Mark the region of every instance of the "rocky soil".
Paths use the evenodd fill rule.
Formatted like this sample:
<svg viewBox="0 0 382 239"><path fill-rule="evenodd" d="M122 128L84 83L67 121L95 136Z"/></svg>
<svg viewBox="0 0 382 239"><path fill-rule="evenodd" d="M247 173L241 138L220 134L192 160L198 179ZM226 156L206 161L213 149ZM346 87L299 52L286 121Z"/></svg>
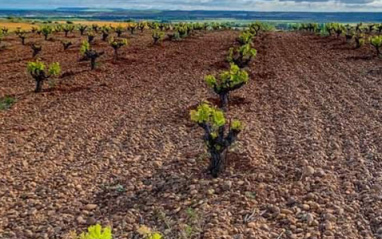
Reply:
<svg viewBox="0 0 382 239"><path fill-rule="evenodd" d="M136 238L136 230L142 224L161 232L167 238L225 238L244 239L271 238L275 239L296 238L382 238L382 61L373 56L374 52L366 46L356 51L339 39L280 32L264 34L256 39L257 57L250 67L251 81L233 95L228 117L240 119L247 125L229 154L229 164L220 178L214 179L204 173L208 159L201 139L202 131L189 120L189 110L205 99L212 100L217 97L203 83L203 76L226 68L225 57L227 51L234 43L237 32L224 31L198 34L180 42L165 42L160 46L152 46L149 32L130 37L130 46L121 51L122 60L113 62L112 48L98 40L95 48L108 50L95 71L89 71L88 62L78 63L80 38L71 38L76 45L66 53L58 41L43 42L42 60L46 62L60 61L64 72L56 82L46 85L43 93L33 94L34 82L26 73L25 66L31 59L31 51L12 36L5 39L12 47L0 53L0 97L12 94L18 101L9 111L0 111L0 238L62 238L72 230L83 231L87 226L97 223L112 226L115 238ZM40 36L26 41L42 41Z"/></svg>

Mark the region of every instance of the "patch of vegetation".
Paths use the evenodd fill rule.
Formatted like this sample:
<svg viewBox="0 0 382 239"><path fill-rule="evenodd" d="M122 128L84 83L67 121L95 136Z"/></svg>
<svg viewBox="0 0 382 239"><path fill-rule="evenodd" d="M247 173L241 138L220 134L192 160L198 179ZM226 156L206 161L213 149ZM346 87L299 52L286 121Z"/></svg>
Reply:
<svg viewBox="0 0 382 239"><path fill-rule="evenodd" d="M158 44L163 40L165 33L161 31L155 30L154 32L153 30L152 37L154 41L154 45L157 44Z"/></svg>
<svg viewBox="0 0 382 239"><path fill-rule="evenodd" d="M205 132L203 139L205 143L210 154L210 161L209 165L208 170L213 177L218 177L219 173L223 170L227 150L232 143L234 143L238 135L242 130L243 126L241 122L237 120L233 120L229 125L223 113L224 112L206 103L202 103L196 110L192 110L190 113L191 120L199 125Z"/></svg>
<svg viewBox="0 0 382 239"><path fill-rule="evenodd" d="M378 57L381 57L381 53L382 41L382 35L378 36L376 36L370 37L369 42L370 40L370 43L375 49Z"/></svg>
<svg viewBox="0 0 382 239"><path fill-rule="evenodd" d="M229 49L228 57L227 58L228 62L233 63L240 67L241 68L248 66L249 62L257 55L257 53L256 49L252 48L250 44L248 43L238 48L235 48L233 47Z"/></svg>
<svg viewBox="0 0 382 239"><path fill-rule="evenodd" d="M208 86L213 89L215 93L219 95L221 103L222 109L225 110L227 109L229 97L230 92L240 88L248 82L249 77L246 71L240 69L237 65L231 64L230 69L221 73L217 79L214 75L209 75L204 78Z"/></svg>
<svg viewBox="0 0 382 239"><path fill-rule="evenodd" d="M47 25L43 26L42 26L40 30L41 30L41 32L43 35L45 40L47 41L50 34L52 34L53 30L51 26Z"/></svg>
<svg viewBox="0 0 382 239"><path fill-rule="evenodd" d="M96 65L96 59L103 55L105 53L103 52L98 52L92 49L90 43L87 41L83 41L80 49L80 53L82 54L84 58L82 59L86 60L90 60L91 71L92 70L94 70Z"/></svg>
<svg viewBox="0 0 382 239"><path fill-rule="evenodd" d="M109 42L109 44L114 50L114 54L115 60L118 60L118 50L122 47L127 45L128 43L127 39L116 39L112 38Z"/></svg>
<svg viewBox="0 0 382 239"><path fill-rule="evenodd" d="M7 96L3 98L0 98L0 111L7 110L11 108L12 106L16 101L16 99L12 97L8 96Z"/></svg>
<svg viewBox="0 0 382 239"><path fill-rule="evenodd" d="M42 91L42 87L44 82L45 81L52 77L58 76L61 72L61 68L59 63L52 63L47 70L45 64L37 60L36 62L29 62L27 66L27 70L34 79L36 81L36 85L35 92L37 93Z"/></svg>

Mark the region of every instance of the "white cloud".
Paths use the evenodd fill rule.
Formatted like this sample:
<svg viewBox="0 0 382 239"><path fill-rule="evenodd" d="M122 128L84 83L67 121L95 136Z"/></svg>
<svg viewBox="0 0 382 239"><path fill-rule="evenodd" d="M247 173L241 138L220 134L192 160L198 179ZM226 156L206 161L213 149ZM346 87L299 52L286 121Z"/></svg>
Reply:
<svg viewBox="0 0 382 239"><path fill-rule="evenodd" d="M44 8L67 7L77 7L118 8L141 9L180 10L237 10L260 11L308 11L312 12L333 11L382 11L382 0L156 0L70 0L34 0L33 2L29 0L0 0L0 8Z"/></svg>

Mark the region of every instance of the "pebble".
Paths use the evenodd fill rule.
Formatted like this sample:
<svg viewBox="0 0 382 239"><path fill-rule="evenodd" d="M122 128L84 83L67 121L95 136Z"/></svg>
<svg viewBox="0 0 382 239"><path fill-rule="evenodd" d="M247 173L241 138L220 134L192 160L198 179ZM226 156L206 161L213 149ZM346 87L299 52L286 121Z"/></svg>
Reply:
<svg viewBox="0 0 382 239"><path fill-rule="evenodd" d="M95 209L99 206L98 205L94 204L87 204L84 208L85 210L90 211Z"/></svg>
<svg viewBox="0 0 382 239"><path fill-rule="evenodd" d="M269 231L270 229L268 225L266 224L262 224L260 227L261 229L265 231Z"/></svg>
<svg viewBox="0 0 382 239"><path fill-rule="evenodd" d="M307 210L311 209L309 208L311 207L307 204L303 204L302 207L302 209Z"/></svg>
<svg viewBox="0 0 382 239"><path fill-rule="evenodd" d="M254 222L250 222L249 224L248 222L248 227L253 229L257 228L257 224Z"/></svg>
<svg viewBox="0 0 382 239"><path fill-rule="evenodd" d="M232 187L232 181L225 181L223 185L223 189L227 191L231 189Z"/></svg>
<svg viewBox="0 0 382 239"><path fill-rule="evenodd" d="M315 172L314 168L310 166L306 166L304 169L304 176L307 177L312 176Z"/></svg>
<svg viewBox="0 0 382 239"><path fill-rule="evenodd" d="M81 216L78 216L76 219L79 224L86 224L86 220Z"/></svg>

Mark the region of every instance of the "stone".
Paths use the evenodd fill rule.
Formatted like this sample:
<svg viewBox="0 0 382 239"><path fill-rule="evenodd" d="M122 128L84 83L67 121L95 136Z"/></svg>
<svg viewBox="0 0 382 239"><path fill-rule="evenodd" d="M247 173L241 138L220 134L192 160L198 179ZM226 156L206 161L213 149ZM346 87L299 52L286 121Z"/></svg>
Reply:
<svg viewBox="0 0 382 239"><path fill-rule="evenodd" d="M86 220L81 216L78 216L76 219L76 221L80 224L86 224Z"/></svg>
<svg viewBox="0 0 382 239"><path fill-rule="evenodd" d="M232 187L232 181L225 181L223 185L223 189L226 190L226 191L231 189Z"/></svg>
<svg viewBox="0 0 382 239"><path fill-rule="evenodd" d="M304 176L307 177L312 176L315 172L314 168L310 166L306 166L304 169Z"/></svg>
<svg viewBox="0 0 382 239"><path fill-rule="evenodd" d="M262 224L260 227L261 229L265 231L269 231L270 229L268 225L266 224Z"/></svg>
<svg viewBox="0 0 382 239"><path fill-rule="evenodd" d="M247 224L249 228L255 229L256 227L257 229L257 224L255 222L251 222Z"/></svg>
<svg viewBox="0 0 382 239"><path fill-rule="evenodd" d="M99 206L98 205L94 204L87 204L84 208L85 210L90 211L95 209Z"/></svg>

